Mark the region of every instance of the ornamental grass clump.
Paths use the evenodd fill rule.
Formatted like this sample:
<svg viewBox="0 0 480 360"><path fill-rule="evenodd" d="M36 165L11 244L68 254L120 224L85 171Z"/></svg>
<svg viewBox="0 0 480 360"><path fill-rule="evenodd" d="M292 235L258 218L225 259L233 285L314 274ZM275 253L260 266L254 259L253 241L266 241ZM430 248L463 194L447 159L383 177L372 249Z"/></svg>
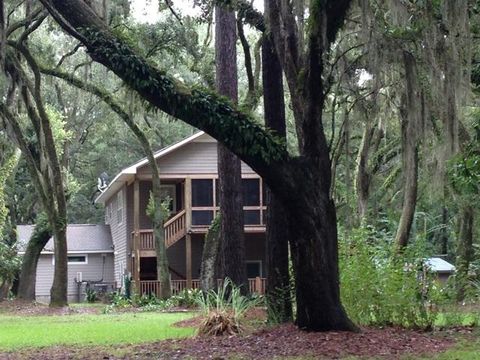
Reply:
<svg viewBox="0 0 480 360"><path fill-rule="evenodd" d="M198 298L198 304L204 314L205 319L200 326L198 331L199 335L210 336L232 335L240 333L242 330L241 321L248 310L259 304L259 298L251 298L241 295L240 288L235 285L230 279L226 278L222 286L217 291L211 290L207 292L202 296Z"/></svg>

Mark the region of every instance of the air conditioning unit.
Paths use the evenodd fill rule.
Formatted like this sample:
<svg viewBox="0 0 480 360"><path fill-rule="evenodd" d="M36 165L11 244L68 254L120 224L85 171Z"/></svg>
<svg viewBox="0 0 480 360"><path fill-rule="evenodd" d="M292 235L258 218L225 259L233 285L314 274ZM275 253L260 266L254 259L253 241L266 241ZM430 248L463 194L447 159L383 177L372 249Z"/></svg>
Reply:
<svg viewBox="0 0 480 360"><path fill-rule="evenodd" d="M83 280L83 276L82 272L77 272L76 275L76 281L77 283L81 283Z"/></svg>

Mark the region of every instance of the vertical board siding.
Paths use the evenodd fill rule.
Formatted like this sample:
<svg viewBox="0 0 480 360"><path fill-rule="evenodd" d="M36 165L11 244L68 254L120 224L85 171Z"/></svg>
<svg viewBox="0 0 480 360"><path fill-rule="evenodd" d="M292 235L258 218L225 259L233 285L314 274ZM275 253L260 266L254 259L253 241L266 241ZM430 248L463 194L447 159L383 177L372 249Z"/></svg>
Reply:
<svg viewBox="0 0 480 360"><path fill-rule="evenodd" d="M119 224L117 220L117 193L110 198L106 203L107 207L113 205L113 209L109 221L114 249L115 264L114 268L115 274L115 280L120 287L122 283L122 270L126 269L127 265L128 235L128 223L132 221L133 217L131 213L133 202L133 197L128 196L126 186L124 186L118 191L123 191L123 202L124 214L122 222ZM127 206L127 199L131 199L131 203L129 200L129 206Z"/></svg>
<svg viewBox="0 0 480 360"><path fill-rule="evenodd" d="M102 254L87 254L88 258L88 264L68 264L68 277L67 290L68 300L72 302L77 301L77 286L75 280L77 272L82 272L82 281L93 281L114 282L114 262L112 253L107 253L105 257L105 266L103 270L103 258ZM40 256L37 268L36 286L35 291L37 300L42 301L49 301L50 297L50 290L53 282L54 270L54 266L52 262L53 255L46 255L44 254ZM102 277L102 270L103 272L103 280Z"/></svg>

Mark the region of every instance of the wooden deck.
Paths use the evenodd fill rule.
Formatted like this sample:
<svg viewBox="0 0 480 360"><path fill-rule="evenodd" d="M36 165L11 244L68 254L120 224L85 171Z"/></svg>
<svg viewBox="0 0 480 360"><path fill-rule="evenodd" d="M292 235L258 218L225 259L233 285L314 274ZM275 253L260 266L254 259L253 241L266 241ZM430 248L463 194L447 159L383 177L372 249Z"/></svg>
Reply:
<svg viewBox="0 0 480 360"><path fill-rule="evenodd" d="M160 282L155 280L153 281L139 281L139 289L137 289L140 295L154 295L158 297L160 293ZM250 293L265 294L266 279L258 277L254 278L248 279L249 285L249 289ZM187 289L187 280L171 280L172 295L175 295L186 289ZM200 279L193 279L191 289L200 289ZM220 285L222 281L220 278L218 281Z"/></svg>

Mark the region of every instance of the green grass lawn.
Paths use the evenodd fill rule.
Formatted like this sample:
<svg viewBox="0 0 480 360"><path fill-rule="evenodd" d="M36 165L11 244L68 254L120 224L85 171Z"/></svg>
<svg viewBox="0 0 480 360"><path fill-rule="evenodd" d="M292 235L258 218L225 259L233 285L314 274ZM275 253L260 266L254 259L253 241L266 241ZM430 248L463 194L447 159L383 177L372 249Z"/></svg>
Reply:
<svg viewBox="0 0 480 360"><path fill-rule="evenodd" d="M5 351L28 347L42 347L56 345L94 345L135 344L171 338L186 337L194 334L195 329L171 326L176 322L189 318L193 314L185 313L124 313L122 314L90 314L55 316L10 316L0 314L0 350Z"/></svg>

